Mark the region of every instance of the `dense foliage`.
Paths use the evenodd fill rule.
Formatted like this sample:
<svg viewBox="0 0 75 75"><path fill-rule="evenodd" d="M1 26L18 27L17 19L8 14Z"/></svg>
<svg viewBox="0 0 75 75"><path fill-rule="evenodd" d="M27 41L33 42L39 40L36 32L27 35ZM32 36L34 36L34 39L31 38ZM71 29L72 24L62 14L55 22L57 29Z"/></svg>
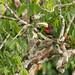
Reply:
<svg viewBox="0 0 75 75"><path fill-rule="evenodd" d="M23 24L21 25L18 21L7 19L1 18L0 21L0 45L3 42L8 34L11 33L10 37L7 40L3 47L1 48L0 53L0 74L9 75L14 75L16 71L16 69L19 69L21 73L21 75L28 75L28 73L26 69L21 67L22 66L20 66L23 61L25 57L28 53L28 38L23 36L23 32L24 34L26 30L23 30L17 38L13 40L12 38L14 38L18 33L23 26ZM34 14L38 14L40 13L45 15L38 19L41 22L45 22L50 24L53 25L54 29L56 32L56 38L60 37L59 36L62 25L61 18L60 20L59 14L58 7L56 7L54 12L50 13L50 12L45 11L38 6L38 2L41 0L31 0L31 2L27 2L27 0L20 0L22 4L20 8L19 9L15 7L15 6L12 0L8 0L9 2L9 6L18 16L18 17L22 18L22 14L26 8L27 10L28 8L28 13L27 13L29 21ZM68 69L64 74L60 74L56 69L56 64L59 57L60 56L56 56L56 57L47 62L41 65L43 65L43 66L41 70L36 73L38 75L57 75L55 74L60 75L72 75L69 73L75 70L75 58L72 57L69 61L71 61L66 65L66 69ZM62 7L62 16L63 14L65 21L66 25L65 29L66 28L68 24L71 19L72 15L75 14L75 4L72 4L74 5ZM67 41L69 42L69 47L73 48L73 49L75 48L75 44L74 40L75 36L75 22L74 20L72 24L69 32L68 35L71 35L71 41ZM7 16L10 17L15 18L13 14L8 10L7 9L5 13L4 11L4 7L5 9L4 4L5 4L7 0L0 0L0 10L3 16ZM45 5L45 8L50 11L53 10L53 6L56 4L58 4L58 1L54 0L47 0L44 4L44 6L42 4L42 7L43 9ZM35 27L37 28L36 22L37 23L35 19L33 18L31 22L30 20L30 24L31 24ZM66 4L71 2L74 0L61 0L62 5L63 4ZM40 31L43 34L48 37L45 33L44 31L44 27L42 27ZM29 32L31 37L33 37L32 29L30 28L29 27ZM38 37L39 39L43 39L39 36Z"/></svg>

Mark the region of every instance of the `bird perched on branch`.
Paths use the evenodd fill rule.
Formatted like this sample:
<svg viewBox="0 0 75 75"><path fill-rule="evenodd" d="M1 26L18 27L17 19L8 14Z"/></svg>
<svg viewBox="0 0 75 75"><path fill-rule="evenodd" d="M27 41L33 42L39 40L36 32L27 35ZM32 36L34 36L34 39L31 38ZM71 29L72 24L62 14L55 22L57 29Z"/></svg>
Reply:
<svg viewBox="0 0 75 75"><path fill-rule="evenodd" d="M56 33L54 30L53 26L49 24L45 23L36 23L39 25L46 27L45 29L45 33L48 35L52 35L53 39L54 37L55 39Z"/></svg>

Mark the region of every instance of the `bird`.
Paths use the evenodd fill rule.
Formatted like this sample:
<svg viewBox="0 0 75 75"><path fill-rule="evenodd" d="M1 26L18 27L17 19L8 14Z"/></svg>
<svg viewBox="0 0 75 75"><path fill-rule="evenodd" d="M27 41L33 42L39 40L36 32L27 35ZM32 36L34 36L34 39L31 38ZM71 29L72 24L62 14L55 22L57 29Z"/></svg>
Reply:
<svg viewBox="0 0 75 75"><path fill-rule="evenodd" d="M39 22L41 23L37 23L37 25L40 25L45 27L45 33L48 35L52 35L53 39L54 37L55 39L56 33L52 25L48 24L49 23Z"/></svg>

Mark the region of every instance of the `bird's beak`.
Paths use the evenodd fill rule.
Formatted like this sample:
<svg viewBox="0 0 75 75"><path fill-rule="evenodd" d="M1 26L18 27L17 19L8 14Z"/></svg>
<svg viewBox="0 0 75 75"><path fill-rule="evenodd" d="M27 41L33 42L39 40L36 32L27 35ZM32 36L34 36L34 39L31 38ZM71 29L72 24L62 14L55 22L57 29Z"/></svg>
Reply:
<svg viewBox="0 0 75 75"><path fill-rule="evenodd" d="M38 25L42 25L40 26L48 27L48 24L43 22L39 23L36 24Z"/></svg>

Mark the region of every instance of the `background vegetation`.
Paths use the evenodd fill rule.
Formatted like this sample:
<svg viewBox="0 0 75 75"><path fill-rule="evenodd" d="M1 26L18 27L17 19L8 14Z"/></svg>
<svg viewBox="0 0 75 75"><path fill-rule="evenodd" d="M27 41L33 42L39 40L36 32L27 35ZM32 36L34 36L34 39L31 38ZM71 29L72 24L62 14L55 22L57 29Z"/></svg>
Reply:
<svg viewBox="0 0 75 75"><path fill-rule="evenodd" d="M3 75L14 75L16 71L16 69L19 69L21 73L21 75L28 75L28 71L24 68L23 68L20 66L22 63L24 59L28 54L28 37L27 37L22 34L25 34L25 30L24 30L20 33L18 37L13 40L13 39L18 33L24 25L25 24L20 24L19 21L13 20L14 19L9 19L1 17L0 20L0 44L2 44L5 39L6 39L7 35L11 33L11 34L3 46L0 50L0 74ZM30 21L29 23L33 25L36 29L37 28L37 24L36 26L37 21L41 22L45 22L50 24L53 25L54 29L56 32L56 38L60 37L59 36L62 25L62 22L59 16L59 14L58 7L56 7L54 12L51 13L44 10L40 8L38 4L40 0L21 0L19 1L23 4L18 8L17 9L13 1L13 0L8 0L9 6L14 12L15 13L16 13L18 17L22 18L22 14L26 8L28 11L27 16ZM70 58L68 64L66 66L66 70L64 74L59 73L56 69L56 64L58 60L59 56L58 55L52 59L51 60L47 62L42 64L42 68L41 70L36 72L36 75L71 75L72 73L75 69L75 59L74 57ZM71 19L72 15L75 14L75 4L73 4L69 6L62 7L62 14L65 20L65 29L66 29L68 24ZM71 36L71 41L67 41L69 42L69 47L73 48L74 50L75 48L75 40L74 42L75 34L75 19L72 23L71 27L68 34L69 35ZM5 3L8 1L6 0L0 0L0 10L1 14L0 15L4 16L9 17L15 18L13 14L8 10L5 11ZM58 4L58 1L56 0L47 0L44 4L44 6L43 5L41 6L43 9L45 5L45 8L50 11L53 10L53 6L56 4ZM43 16L38 19L31 18L35 15L33 14L38 14L40 13L45 15ZM64 4L70 3L74 0L61 0L61 3ZM47 37L47 36L44 31L45 28L43 27L41 27L40 32ZM30 36L31 37L33 37L34 33L33 35L32 30L31 28L28 28ZM39 35L38 38L42 40L42 39Z"/></svg>

